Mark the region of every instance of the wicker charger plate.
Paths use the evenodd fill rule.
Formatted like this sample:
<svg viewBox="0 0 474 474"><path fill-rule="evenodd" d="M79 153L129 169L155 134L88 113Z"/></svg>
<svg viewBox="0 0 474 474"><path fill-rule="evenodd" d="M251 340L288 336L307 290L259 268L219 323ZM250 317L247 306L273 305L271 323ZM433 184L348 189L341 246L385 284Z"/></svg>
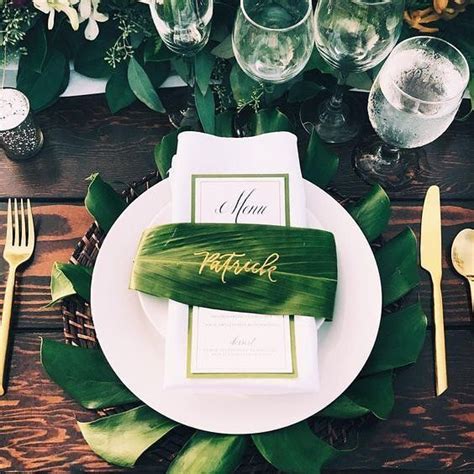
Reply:
<svg viewBox="0 0 474 474"><path fill-rule="evenodd" d="M80 347L93 348L99 347L89 304L78 297L70 297L63 301L61 309L63 318L64 334L66 342ZM194 431L193 429L183 426L174 429L154 446L139 461L138 465L149 465L153 463L153 472L165 472L177 453ZM353 420L342 420L327 418L313 417L309 419L310 425L315 433L324 440L335 447L341 447L346 443L350 434L355 432L357 428L368 422L373 417L366 416ZM94 222L78 244L70 259L70 263L93 267L105 235ZM277 472L272 466L268 464L253 445L249 442L249 448L238 471L244 473L266 473ZM156 171L149 174L140 180L133 182L123 191L122 195L128 204L152 186L162 180ZM98 411L99 416L104 416L122 411L127 407L121 407ZM329 193L342 204L348 202L335 190L330 188Z"/></svg>

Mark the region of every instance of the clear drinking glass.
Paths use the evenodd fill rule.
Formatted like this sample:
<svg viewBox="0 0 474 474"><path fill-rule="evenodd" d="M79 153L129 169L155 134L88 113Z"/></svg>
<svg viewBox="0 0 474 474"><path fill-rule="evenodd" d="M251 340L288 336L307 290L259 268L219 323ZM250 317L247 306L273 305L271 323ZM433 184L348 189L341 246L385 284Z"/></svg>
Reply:
<svg viewBox="0 0 474 474"><path fill-rule="evenodd" d="M389 188L396 189L408 182L416 173L421 150L415 149L433 141L444 133L454 119L469 81L469 69L467 61L460 51L449 43L441 39L427 36L420 36L405 40L395 47L380 71L369 94L368 109L370 121L378 136L370 138L356 148L354 152L354 165L359 174L369 182L378 182Z"/></svg>
<svg viewBox="0 0 474 474"><path fill-rule="evenodd" d="M165 44L170 50L184 57L188 64L191 78L189 98L186 109L170 116L171 123L176 127L187 126L195 129L199 121L197 115L193 93L194 83L194 56L203 49L208 42L211 28L211 21L213 13L213 0L150 0L150 10L152 18L158 33Z"/></svg>
<svg viewBox="0 0 474 474"><path fill-rule="evenodd" d="M401 30L403 18L404 0L318 0L314 17L316 46L323 59L338 72L338 86L331 96L321 96L315 100L304 103L301 112L302 123L309 132L314 128L323 140L332 143L341 143L356 137L360 127L360 116L356 113L357 105L343 94L345 81L350 73L365 71L377 65L387 56L398 40Z"/></svg>
<svg viewBox="0 0 474 474"><path fill-rule="evenodd" d="M234 53L238 63L245 73L254 79L264 83L274 84L283 83L293 78L303 70L310 57L313 47L312 0L241 0L233 31L232 42Z"/></svg>

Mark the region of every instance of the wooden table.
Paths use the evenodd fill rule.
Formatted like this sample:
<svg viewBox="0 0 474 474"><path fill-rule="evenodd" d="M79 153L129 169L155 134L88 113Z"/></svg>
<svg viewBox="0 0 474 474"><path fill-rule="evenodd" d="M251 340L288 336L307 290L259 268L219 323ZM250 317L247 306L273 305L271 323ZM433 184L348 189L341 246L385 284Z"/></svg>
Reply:
<svg viewBox="0 0 474 474"><path fill-rule="evenodd" d="M7 197L33 197L38 239L34 260L18 277L11 344L12 350L8 392L0 401L0 470L113 470L110 466L91 452L77 429L76 420L92 419L94 415L82 409L45 375L39 363L39 337L62 340L62 318L57 308L44 308L49 300L49 276L53 261L67 261L75 245L92 221L83 206L87 176L96 171L120 190L125 183L141 177L154 167L152 148L170 128L166 118L150 111L138 104L114 116L109 113L104 97L100 96L62 99L53 107L39 114L38 120L46 135L46 143L40 156L26 163L11 162L0 152L0 247L5 234L5 210ZM330 472L352 469L365 473L403 469L412 472L450 469L474 471L474 340L466 284L454 271L449 259L451 243L456 233L474 223L474 118L468 122L454 123L442 137L427 147L418 178L404 191L391 193L393 211L389 236L409 225L419 232L422 200L429 185L439 184L442 194L444 269L443 292L444 296L449 378L450 386L446 394L438 398L434 398L432 335L429 329L421 357L416 365L398 372L395 385L397 403L389 421L373 424L363 431L359 439L360 449L332 463ZM358 197L369 189L353 172L350 159L352 144L334 147L341 155L341 167L335 183L341 194ZM424 273L419 295L426 313L431 316L430 285ZM168 91L161 95L171 103L179 91ZM0 270L6 275L7 266L1 259ZM2 281L0 291L3 296L5 282Z"/></svg>

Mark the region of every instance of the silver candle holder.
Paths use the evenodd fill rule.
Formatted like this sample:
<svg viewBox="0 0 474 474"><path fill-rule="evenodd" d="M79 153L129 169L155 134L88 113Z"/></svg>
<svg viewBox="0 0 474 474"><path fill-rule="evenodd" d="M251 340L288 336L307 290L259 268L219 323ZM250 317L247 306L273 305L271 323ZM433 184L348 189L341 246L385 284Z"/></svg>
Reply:
<svg viewBox="0 0 474 474"><path fill-rule="evenodd" d="M43 136L42 132L36 124L30 109L30 104L28 99L23 93L16 89L10 88L2 88L0 91L0 145L10 159L18 161L25 160L32 157L39 152L43 144Z"/></svg>

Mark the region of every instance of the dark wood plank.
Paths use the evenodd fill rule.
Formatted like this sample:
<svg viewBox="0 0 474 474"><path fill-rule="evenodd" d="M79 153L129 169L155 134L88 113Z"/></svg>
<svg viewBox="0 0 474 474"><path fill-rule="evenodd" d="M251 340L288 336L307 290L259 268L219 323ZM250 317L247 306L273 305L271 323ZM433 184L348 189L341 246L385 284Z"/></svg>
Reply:
<svg viewBox="0 0 474 474"><path fill-rule="evenodd" d="M19 275L15 300L15 328L62 328L61 314L57 308L44 308L49 301L49 279L53 262L58 261L66 262L80 239L92 221L84 207L78 204L58 204L37 203L34 208L38 226L38 241L34 259ZM450 260L450 247L456 233L464 227L473 226L474 220L474 201L461 205L446 203L443 207L444 269L443 291L446 323L449 325L472 324L468 300L468 285L453 269ZM386 236L391 237L408 225L412 226L418 236L421 207L418 203L407 203L407 205L396 204L393 209L390 231ZM431 288L428 275L420 270L422 281L420 296L427 315L431 310ZM0 202L0 248L2 248L5 234L5 204ZM4 261L0 258L0 270L3 274L0 284L0 303L4 292L7 267ZM411 298L416 299L416 293Z"/></svg>
<svg viewBox="0 0 474 474"><path fill-rule="evenodd" d="M144 175L153 167L153 146L171 129L166 116L151 111L141 104L136 104L114 116L110 114L103 95L82 97L64 98L52 107L39 114L38 120L46 136L45 147L38 157L28 162L16 163L9 161L0 149L0 198L5 197L26 195L38 198L82 198L85 192L84 179L93 172L100 171L108 181L127 183ZM407 189L397 193L391 193L393 197L416 199L422 197L430 184L440 184L445 199L474 198L474 164L470 152L473 147L474 118L464 123L455 122L442 137L426 147L427 157L422 163L420 176ZM341 155L341 169L335 183L344 194L357 196L363 194L369 188L352 172L350 156L354 143L334 147ZM172 107L182 99L184 91L179 89L161 91L162 98ZM360 101L365 104L367 94L358 94ZM370 128L367 124L364 133L370 133Z"/></svg>
<svg viewBox="0 0 474 474"><path fill-rule="evenodd" d="M438 398L434 398L431 338L429 334L419 364L400 371L396 380L397 399L394 411L388 421L372 423L361 432L359 440L360 448L332 464L331 470L353 469L359 472L377 472L383 468L432 471L448 469L458 469L470 472L474 471L474 394L473 333L467 330L449 330L447 336L450 387L446 394ZM46 377L40 365L38 356L40 335L61 341L61 333L22 333L15 336L8 394L0 400L0 470L46 470L50 471L78 469L87 471L93 469L114 470L91 452L77 429L75 419L86 420L93 418L93 414L80 408ZM141 464L140 470L157 468Z"/></svg>

